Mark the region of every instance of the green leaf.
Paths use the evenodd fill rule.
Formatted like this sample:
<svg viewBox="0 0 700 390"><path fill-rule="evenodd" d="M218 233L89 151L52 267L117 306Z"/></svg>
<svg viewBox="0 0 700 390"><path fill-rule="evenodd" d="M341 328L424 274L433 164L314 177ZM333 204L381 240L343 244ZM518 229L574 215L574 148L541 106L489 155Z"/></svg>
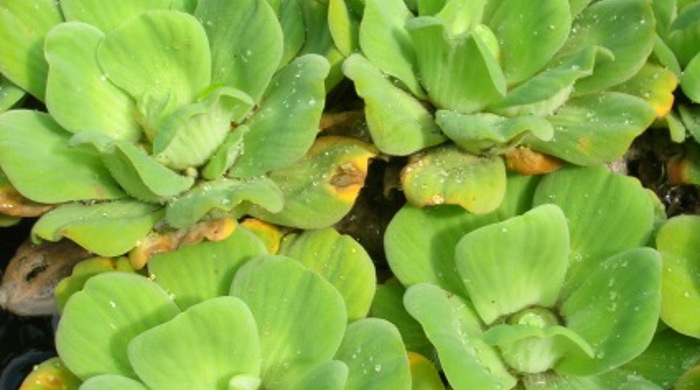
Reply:
<svg viewBox="0 0 700 390"><path fill-rule="evenodd" d="M274 11L266 2L257 0L228 1L210 0L199 0L195 15L202 22L208 38L211 51L212 84L221 84L239 89L250 95L255 103L259 102L281 60L283 49L283 33Z"/></svg>
<svg viewBox="0 0 700 390"><path fill-rule="evenodd" d="M679 78L682 76L682 72L681 67L675 54L669 46L662 39L657 33L655 36L654 48L650 59L654 59L659 62L659 64L671 71ZM659 23L657 19L657 27Z"/></svg>
<svg viewBox="0 0 700 390"><path fill-rule="evenodd" d="M245 180L223 179L199 184L181 197L175 199L169 203L166 212L166 219L169 225L178 228L188 227L204 218L208 213L227 212L233 211L243 203L248 202L255 204L270 212L278 212L283 209L284 195L276 184L265 176Z"/></svg>
<svg viewBox="0 0 700 390"><path fill-rule="evenodd" d="M680 127L685 130L694 138L696 142L700 143L700 118L700 105L690 104L692 105L677 104L676 107L682 123ZM679 133L678 139L671 139L675 142L684 142L686 135L684 130L681 138ZM672 117L676 114L672 111L668 117Z"/></svg>
<svg viewBox="0 0 700 390"><path fill-rule="evenodd" d="M145 12L121 25L107 35L99 46L97 52L97 60L108 79L135 99L139 105L142 124L150 138L156 133L161 120L183 105L192 103L199 94L211 84L211 60L206 33L196 17L181 12L156 10Z"/></svg>
<svg viewBox="0 0 700 390"><path fill-rule="evenodd" d="M173 169L184 169L203 165L219 147L229 133L232 121L237 122L243 119L255 104L248 95L241 91L230 87L220 87L215 89L198 102L181 108L163 120L161 128L153 140L153 153L156 160Z"/></svg>
<svg viewBox="0 0 700 390"><path fill-rule="evenodd" d="M90 130L104 133L113 138L136 142L141 138L142 132L133 115L136 108L135 103L126 93L108 81L98 64L95 55L97 48L104 36L102 32L91 25L74 22L62 24L51 30L46 38L45 47L46 56L49 66L46 95L46 104L53 118L67 130L73 133Z"/></svg>
<svg viewBox="0 0 700 390"><path fill-rule="evenodd" d="M56 357L52 357L33 367L31 372L25 377L19 388L25 390L50 390L51 387L64 389L65 390L78 389L83 382L66 368L60 358Z"/></svg>
<svg viewBox="0 0 700 390"><path fill-rule="evenodd" d="M293 390L303 390L317 388L327 390L343 390L348 380L349 371L346 364L337 360L331 360L319 364L309 369L305 370L294 379L294 382L285 383L285 388Z"/></svg>
<svg viewBox="0 0 700 390"><path fill-rule="evenodd" d="M516 385L517 379L508 372L494 348L486 344L482 339L482 324L468 301L430 284L418 284L409 288L403 300L410 314L420 322L426 334L437 350L441 365L449 383L454 389L489 388L500 388L509 389Z"/></svg>
<svg viewBox="0 0 700 390"><path fill-rule="evenodd" d="M619 370L613 370L601 375L589 376L570 376L552 372L527 376L524 379L525 388L529 390L606 390L610 389L623 390L662 390L653 383L634 373L629 373Z"/></svg>
<svg viewBox="0 0 700 390"><path fill-rule="evenodd" d="M534 149L560 158L577 165L594 165L611 162L621 157L635 138L650 125L656 116L654 109L641 98L617 92L604 92L571 99L551 116L547 118L554 127L554 137L546 142L534 139L529 142Z"/></svg>
<svg viewBox="0 0 700 390"><path fill-rule="evenodd" d="M151 389L193 389L198 388L225 389L232 377L243 374L255 377L260 375L260 348L255 320L251 312L242 300L237 298L226 296L210 299L191 307L168 322L148 330L134 338L128 346L129 359L140 379Z"/></svg>
<svg viewBox="0 0 700 390"><path fill-rule="evenodd" d="M285 1L278 5L278 16L283 33L283 54L280 66L285 65L295 58L304 44L306 37L305 24L303 18L302 6L300 1L294 0L292 1ZM269 3L275 0L268 0Z"/></svg>
<svg viewBox="0 0 700 390"><path fill-rule="evenodd" d="M328 7L328 11L329 29L335 45L344 56L349 56L354 52L359 50L359 21L355 19L349 6L347 5L345 0L329 0Z"/></svg>
<svg viewBox="0 0 700 390"><path fill-rule="evenodd" d="M353 139L334 136L319 137L305 157L293 164L271 172L268 177L277 184L284 195L284 208L279 212L273 213L253 205L249 211L252 216L271 223L305 229L315 229L327 227L336 223L349 212L364 183L370 159L376 154L371 145Z"/></svg>
<svg viewBox="0 0 700 390"><path fill-rule="evenodd" d="M420 324L407 312L403 304L403 297L406 290L394 276L382 284L377 285L371 309L370 316L376 318L380 318L388 321L396 326L408 351L416 352L424 356L429 356L433 354L433 348L422 329Z"/></svg>
<svg viewBox="0 0 700 390"><path fill-rule="evenodd" d="M115 29L127 21L148 10L161 9L166 9L170 8L172 0L124 0L116 2L105 3L99 0L61 0L61 9L67 21L75 21L87 23L96 27L103 32L107 33Z"/></svg>
<svg viewBox="0 0 700 390"><path fill-rule="evenodd" d="M376 288L376 280L374 264L364 248L350 236L340 234L332 228L311 231L307 231L300 234L292 234L285 236L281 244L280 254L296 259L325 278L340 292L344 299L348 313L348 320L353 321L367 316Z"/></svg>
<svg viewBox="0 0 700 390"><path fill-rule="evenodd" d="M420 16L432 16L438 13L441 9L445 7L447 0L415 0L417 11ZM407 0L407 4L409 3Z"/></svg>
<svg viewBox="0 0 700 390"><path fill-rule="evenodd" d="M672 388L675 381L685 372L700 362L700 341L680 334L670 329L666 329L656 333L653 340L643 353L630 362L620 368L625 371L637 373L666 389ZM662 289L662 300L664 295Z"/></svg>
<svg viewBox="0 0 700 390"><path fill-rule="evenodd" d="M275 388L294 379L294 374L305 368L310 368L333 358L343 338L347 316L342 297L338 291L322 277L292 259L279 256L259 256L242 267L235 276L230 293L246 302L256 320L260 336L263 388Z"/></svg>
<svg viewBox="0 0 700 390"><path fill-rule="evenodd" d="M20 88L0 73L0 113L1 113L12 108L25 97L25 91Z"/></svg>
<svg viewBox="0 0 700 390"><path fill-rule="evenodd" d="M59 355L69 369L83 380L99 374L117 374L133 378L137 378L127 358L127 347L133 338L148 329L170 320L177 315L180 311L164 290L143 276L130 273L111 272L98 275L89 280L82 291L75 294L69 301L65 308L57 329L56 344Z"/></svg>
<svg viewBox="0 0 700 390"><path fill-rule="evenodd" d="M465 234L478 228L499 221L495 214L476 215L465 212L460 206L440 206L419 208L406 204L393 218L387 228L384 240L387 261L393 273L406 287L419 283L432 283L460 296L466 296L466 291L456 270L454 248Z"/></svg>
<svg viewBox="0 0 700 390"><path fill-rule="evenodd" d="M409 368L409 363L405 348L398 331L391 323L380 319L368 318L351 323L347 328L343 341L334 358L346 363L349 369L349 377L345 389L351 390L396 389L411 389L411 376Z"/></svg>
<svg viewBox="0 0 700 390"><path fill-rule="evenodd" d="M0 45L3 49L3 54L0 58L0 72L11 81L40 100L44 101L48 65L44 57L44 38L50 29L63 21L59 4L51 0L29 0L25 1L4 1L0 6Z"/></svg>
<svg viewBox="0 0 700 390"><path fill-rule="evenodd" d="M80 133L71 139L71 144L91 143L101 153L103 162L113 177L129 195L143 201L156 203L162 202L179 194L190 188L195 180L191 177L182 176L159 163L139 147L129 142L121 140L112 140L101 134L89 131Z"/></svg>
<svg viewBox="0 0 700 390"><path fill-rule="evenodd" d="M252 233L239 225L235 229L231 236L223 241L213 242L204 242L194 245L184 246L174 251L156 254L148 262L148 270L158 284L168 291L180 308L185 309L199 303L215 297L227 295L236 272L245 262L258 255L266 254L267 250L260 240Z"/></svg>
<svg viewBox="0 0 700 390"><path fill-rule="evenodd" d="M675 55L682 69L686 67L697 53L698 49L697 43L700 36L700 23L697 23L698 19L697 15L700 13L700 6L694 5L681 9L669 30L668 35L664 37L669 46L675 54Z"/></svg>
<svg viewBox="0 0 700 390"><path fill-rule="evenodd" d="M245 125L239 125L230 131L220 145L218 149L214 152L206 166L201 170L202 178L209 180L215 180L220 178L236 161L241 154L244 153L244 135L251 129Z"/></svg>
<svg viewBox="0 0 700 390"><path fill-rule="evenodd" d="M148 390L148 388L140 382L130 378L118 375L113 375L108 374L104 375L99 375L92 377L86 381L80 386L80 390Z"/></svg>
<svg viewBox="0 0 700 390"><path fill-rule="evenodd" d="M690 61L684 70L682 79L681 80L681 87L685 95L691 99L694 103L700 103L700 50L697 55ZM700 10L699 6L697 10Z"/></svg>
<svg viewBox="0 0 700 390"><path fill-rule="evenodd" d="M511 117L525 115L547 116L551 115L562 105L567 101L573 89L574 83L580 78L591 75L597 58L608 55L613 56L610 52L600 47L589 47L559 60L559 63L535 75L514 88L502 99L497 101L489 107L499 114Z"/></svg>
<svg viewBox="0 0 700 390"><path fill-rule="evenodd" d="M62 205L42 216L33 227L32 234L37 237L52 241L57 241L63 237L69 238L90 251L102 256L116 256L126 253L136 245L138 240L144 237L161 218L163 214L160 206L133 201L113 201L88 205L77 203L70 203Z"/></svg>
<svg viewBox="0 0 700 390"><path fill-rule="evenodd" d="M483 17L487 0L449 0L445 1L437 1L432 4L428 5L424 3L419 5L419 11L422 17L425 11L430 12L433 10L438 11L434 13L436 17L442 20L451 35L457 35L474 30L478 30ZM444 2L444 7L439 4ZM432 10L427 9L429 6Z"/></svg>
<svg viewBox="0 0 700 390"><path fill-rule="evenodd" d="M662 118L667 117L673 106L674 102L674 90L676 90L678 85L678 79L672 71L663 66L652 63L646 63L635 76L623 83L615 86L613 90L625 93L639 97L648 102L653 108L657 117Z"/></svg>
<svg viewBox="0 0 700 390"><path fill-rule="evenodd" d="M539 1L535 8L530 3L517 0L500 0L495 6L486 23L498 38L502 55L500 59L508 85L515 85L528 79L543 68L566 41L571 29L572 18L568 4L562 1L554 0Z"/></svg>
<svg viewBox="0 0 700 390"><path fill-rule="evenodd" d="M595 349L595 357L589 357L573 349L555 366L555 370L566 374L582 376L604 373L630 361L644 351L651 341L656 329L661 305L661 257L655 250L648 248L636 248L618 254L608 259L590 273L580 286L561 303L560 314L566 321L567 327L581 335Z"/></svg>
<svg viewBox="0 0 700 390"><path fill-rule="evenodd" d="M401 179L403 190L407 199L411 204L419 206L449 204L456 204L475 214L483 214L493 211L500 205L506 190L506 176L505 165L501 156L480 156L465 152L450 144L435 148L413 156L403 171Z"/></svg>
<svg viewBox="0 0 700 390"><path fill-rule="evenodd" d="M598 1L587 7L575 18L567 41L559 54L567 54L591 46L601 46L611 51L614 57L610 59L600 58L596 65L593 76L577 81L575 94L577 96L600 91L620 83L630 78L639 71L646 61L654 46L654 16L649 2L642 0L604 0Z"/></svg>
<svg viewBox="0 0 700 390"><path fill-rule="evenodd" d="M104 257L93 257L82 260L75 264L70 275L60 280L56 286L54 292L54 296L59 313L62 313L65 306L71 296L75 293L83 289L84 285L92 276L110 271L135 272L127 257L110 258Z"/></svg>
<svg viewBox="0 0 700 390"><path fill-rule="evenodd" d="M445 26L437 17L418 17L406 25L416 49L419 74L432 104L439 108L454 110L464 113L472 113L481 109L506 95L506 80L495 56L478 34L469 34L457 36L449 36Z"/></svg>
<svg viewBox="0 0 700 390"><path fill-rule="evenodd" d="M636 179L611 173L605 167L587 168L577 168L572 167L562 169L543 178L535 194L534 206L553 202L562 209L567 218L571 240L571 251L569 257L569 268L562 294L563 298L572 293L593 272L598 269L601 263L614 254L633 248L646 245L650 237L654 221L654 206L648 194Z"/></svg>
<svg viewBox="0 0 700 390"><path fill-rule="evenodd" d="M399 88L384 77L377 67L376 67L360 54L353 54L343 63L343 70L346 76L354 82L358 95L364 99L366 120L371 137L378 149L387 154L403 156L444 142L445 138L435 123L430 111L411 95Z"/></svg>
<svg viewBox="0 0 700 390"><path fill-rule="evenodd" d="M536 207L522 216L512 218L503 222L486 226L466 234L459 242L455 250L456 265L469 296L484 323L490 324L501 316L511 314L530 306L552 307L556 302L568 267L569 237L566 220L562 210L553 205Z"/></svg>
<svg viewBox="0 0 700 390"><path fill-rule="evenodd" d="M245 124L251 128L244 136L245 152L240 155L231 170L231 175L238 177L248 177L260 175L272 170L285 167L301 158L310 148L316 136L325 101L324 80L328 74L329 64L324 58L314 54L299 57L283 68L276 74L264 95L256 113Z"/></svg>
<svg viewBox="0 0 700 390"><path fill-rule="evenodd" d="M439 110L436 113L436 122L443 132L462 149L474 154L486 153L490 152L495 154L499 151L517 144L525 137L530 135L544 141L550 140L553 136L554 130L551 124L545 119L535 116L521 116L510 118L488 113L464 114L455 111Z"/></svg>
<svg viewBox="0 0 700 390"><path fill-rule="evenodd" d="M363 17L360 25L359 40L361 50L371 63L384 73L389 75L401 81L412 94L419 97L424 97L424 93L420 86L416 72L417 67L415 50L408 32L405 28L406 23L411 20L413 16L402 0L366 0Z"/></svg>
<svg viewBox="0 0 700 390"><path fill-rule="evenodd" d="M11 110L0 115L0 165L16 189L24 196L34 201L45 203L59 203L76 200L111 199L123 197L124 193L110 176L94 150L85 146L69 147L70 134L62 129L48 114L27 110Z"/></svg>
<svg viewBox="0 0 700 390"><path fill-rule="evenodd" d="M662 306L661 317L663 321L676 331L693 337L700 338L700 328L697 319L700 314L700 307L697 303L700 299L700 258L698 250L700 247L697 241L697 235L700 230L700 218L696 216L686 215L670 219L660 230L656 242L656 246L660 252L664 261L662 292Z"/></svg>

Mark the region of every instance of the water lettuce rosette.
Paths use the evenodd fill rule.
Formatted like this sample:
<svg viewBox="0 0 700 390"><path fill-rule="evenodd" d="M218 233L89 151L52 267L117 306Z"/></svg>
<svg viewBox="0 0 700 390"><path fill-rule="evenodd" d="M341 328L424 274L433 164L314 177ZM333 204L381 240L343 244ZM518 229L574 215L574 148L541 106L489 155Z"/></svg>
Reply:
<svg viewBox="0 0 700 390"><path fill-rule="evenodd" d="M116 256L133 248L151 229L187 229L199 221L246 214L270 214L295 227L326 227L346 214L363 182L368 160L374 153L369 145L347 139L315 139L324 104L329 62L319 54L303 54L286 44L291 42L280 21L281 10L262 0L177 2L166 0L120 2L106 6L98 2L82 0L56 2L37 0L3 4L0 40L9 53L0 62L0 72L46 105L47 112L16 108L0 114L0 166L12 187L30 201L58 206L40 218L33 230L34 237L53 241L66 237L103 256ZM286 209L305 202L301 195L319 197L328 208L298 220ZM283 179L300 170L307 181L289 184ZM338 175L347 180L336 185Z"/></svg>
<svg viewBox="0 0 700 390"><path fill-rule="evenodd" d="M514 388L518 384L528 389L605 389L626 386L657 387L639 375L615 370L642 353L654 337L661 308L661 255L649 246L658 223L659 202L634 179L610 173L604 168L582 168L568 167L542 178L510 177L508 194L498 211L483 215L470 214L455 206L418 208L408 205L398 213L386 231L387 259L399 282L384 289L382 300L402 298L405 309L382 310L384 303L375 301L372 314L391 319L403 332L408 348L436 358L453 388Z"/></svg>
<svg viewBox="0 0 700 390"><path fill-rule="evenodd" d="M348 57L343 66L345 74L353 81L358 94L364 99L367 124L373 141L382 152L394 156L411 156L402 178L403 188L409 201L416 205L457 204L473 213L487 213L497 208L505 194L506 164L528 174L550 171L558 167L557 159L585 166L610 162L622 156L634 138L645 130L657 115L652 103L639 93L638 78L646 77L645 63L654 46L654 15L650 3L643 0L572 1L564 0L539 1L536 6L516 0L446 0L402 1L367 0L363 5L357 1L331 1L331 28L337 45ZM657 88L668 95L675 85L662 84Z"/></svg>

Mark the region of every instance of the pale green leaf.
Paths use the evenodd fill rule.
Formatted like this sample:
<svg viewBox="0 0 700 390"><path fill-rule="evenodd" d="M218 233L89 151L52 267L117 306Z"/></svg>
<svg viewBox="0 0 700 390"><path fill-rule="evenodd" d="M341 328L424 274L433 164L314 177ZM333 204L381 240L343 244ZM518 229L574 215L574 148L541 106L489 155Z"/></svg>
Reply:
<svg viewBox="0 0 700 390"><path fill-rule="evenodd" d="M644 0L603 0L595 2L583 10L574 20L568 40L559 54L566 54L593 46L601 46L611 51L614 58L601 58L596 64L593 75L576 83L575 96L600 91L620 83L628 79L638 72L653 49L655 37L654 20L653 12L649 3Z"/></svg>
<svg viewBox="0 0 700 390"><path fill-rule="evenodd" d="M559 60L558 64L533 76L511 90L503 99L499 100L489 107L497 113L510 117L524 115L550 116L562 105L567 101L573 89L574 83L580 78L591 75L597 58L612 54L606 49L599 47L589 47Z"/></svg>
<svg viewBox="0 0 700 390"><path fill-rule="evenodd" d="M201 100L196 103L184 106L163 120L161 128L153 140L153 153L156 160L173 169L185 169L189 167L197 167L207 162L211 156L220 146L230 131L232 121L237 122L243 119L255 104L250 97L242 91L229 87L221 87L213 90Z"/></svg>
<svg viewBox="0 0 700 390"><path fill-rule="evenodd" d="M663 323L660 323L653 340L643 353L619 369L628 372L635 372L652 381L665 389L673 388L674 382L685 372L700 362L700 340L682 335L669 328L662 329Z"/></svg>
<svg viewBox="0 0 700 390"><path fill-rule="evenodd" d="M421 326L406 310L403 303L403 297L406 290L394 276L382 284L377 285L370 313L370 317L384 319L396 326L408 351L415 352L425 356L432 356L434 349L427 338Z"/></svg>
<svg viewBox="0 0 700 390"><path fill-rule="evenodd" d="M62 129L48 114L27 110L11 110L0 115L0 166L17 190L24 196L34 201L46 203L59 203L76 200L109 199L122 198L124 194L102 163L98 154L88 146L70 147L69 142L71 134Z"/></svg>
<svg viewBox="0 0 700 390"><path fill-rule="evenodd" d="M93 25L103 32L107 33L115 29L125 22L148 10L161 9L166 9L170 8L172 0L123 0L112 2L106 2L99 0L62 0L60 6L66 20L82 22Z"/></svg>
<svg viewBox="0 0 700 390"><path fill-rule="evenodd" d="M97 28L87 24L73 22L62 24L51 30L46 38L45 47L46 56L49 66L46 95L47 107L53 118L68 131L75 133L82 131L95 131L104 133L115 139L120 139L135 142L143 136L139 126L133 116L136 108L135 101L123 91L107 80L96 60L96 50L105 35Z"/></svg>
<svg viewBox="0 0 700 390"><path fill-rule="evenodd" d="M664 262L662 292L662 306L661 317L663 321L676 331L693 337L700 338L700 326L697 319L700 314L700 306L696 303L700 301L700 259L699 244L697 240L697 235L700 230L700 220L697 216L685 215L670 219L660 230L656 241L656 245L662 256Z"/></svg>
<svg viewBox="0 0 700 390"><path fill-rule="evenodd" d="M115 374L136 378L127 356L127 346L132 339L144 331L170 320L177 315L180 311L164 290L146 278L132 273L111 272L95 276L86 283L84 289L73 296L66 305L56 333L56 347L61 358L70 370L83 380L102 374Z"/></svg>
<svg viewBox="0 0 700 390"><path fill-rule="evenodd" d="M334 285L344 298L350 322L367 316L376 288L376 280L374 264L364 248L350 236L340 234L332 228L311 231L307 231L300 234L286 235L281 244L280 254L296 259L309 268L317 272Z"/></svg>
<svg viewBox="0 0 700 390"><path fill-rule="evenodd" d="M333 136L319 137L305 157L293 164L271 172L268 177L278 185L284 195L284 207L280 212L272 213L254 205L248 212L255 217L271 223L305 229L315 229L327 227L340 221L350 210L364 184L370 158L374 157L375 152L371 146L355 139Z"/></svg>
<svg viewBox="0 0 700 390"><path fill-rule="evenodd" d="M636 179L611 173L605 167L585 168L568 167L549 175L542 180L535 194L534 205L553 203L562 209L567 218L571 242L570 264L562 297L568 296L593 272L598 269L601 263L614 254L637 247L646 245L651 235L654 221L654 206L648 194Z"/></svg>
<svg viewBox="0 0 700 390"><path fill-rule="evenodd" d="M238 177L247 177L260 175L272 170L285 167L301 158L310 148L318 132L318 128L325 101L324 80L328 74L329 64L322 56L312 54L299 57L280 70L272 80L255 114L245 124L251 128L244 136L245 149L231 169L231 175Z"/></svg>
<svg viewBox="0 0 700 390"><path fill-rule="evenodd" d="M316 388L327 390L343 390L348 380L349 371L346 364L337 360L331 360L319 364L309 369L303 370L294 378L289 378L289 382L284 384L286 389L295 390L304 390Z"/></svg>
<svg viewBox="0 0 700 390"><path fill-rule="evenodd" d="M443 132L462 149L474 154L487 153L496 153L518 144L524 137L529 135L544 141L550 140L553 136L554 130L552 126L546 119L535 116L521 116L510 118L488 113L462 114L456 111L438 110L436 114L436 122Z"/></svg>
<svg viewBox="0 0 700 390"><path fill-rule="evenodd" d="M569 237L565 216L559 207L548 205L535 208L521 216L515 217L499 223L486 226L466 234L459 242L455 249L456 265L469 296L483 321L489 324L502 316L511 314L530 306L551 307L556 303L568 267Z"/></svg>
<svg viewBox="0 0 700 390"><path fill-rule="evenodd" d="M534 139L527 141L534 149L578 165L594 165L611 162L619 158L627 151L633 140L649 126L656 116L653 107L641 98L617 92L602 92L571 99L551 116L547 118L554 127L554 137L547 142Z"/></svg>
<svg viewBox="0 0 700 390"><path fill-rule="evenodd" d="M684 70L681 82L681 88L686 96L696 103L700 103L700 49L698 53L690 62ZM699 6L697 10L700 10Z"/></svg>
<svg viewBox="0 0 700 390"><path fill-rule="evenodd" d="M169 225L179 228L187 227L201 220L209 213L226 213L234 210L245 202L249 202L273 213L282 211L284 202L284 196L277 185L265 176L245 180L223 179L201 183L183 195L169 202L166 212L166 219Z"/></svg>
<svg viewBox="0 0 700 390"><path fill-rule="evenodd" d="M412 41L416 48L417 65L420 76L432 104L438 108L454 110L464 113L471 113L482 109L506 94L506 80L495 56L478 34L469 34L457 36L449 36L444 23L435 17L420 17L411 21L407 26Z"/></svg>
<svg viewBox="0 0 700 390"><path fill-rule="evenodd" d="M164 201L177 195L190 188L195 180L191 177L183 176L157 162L142 149L132 143L121 140L112 140L100 133L87 131L79 133L70 142L79 145L85 143L91 143L101 154L102 160L112 176L129 195L143 201L156 203Z"/></svg>
<svg viewBox="0 0 700 390"><path fill-rule="evenodd" d="M191 103L211 84L211 60L206 32L195 16L175 11L156 10L145 12L121 25L107 35L99 46L97 52L97 60L108 79L126 92L138 102L141 116L140 120L150 138L156 133L161 120L183 105Z"/></svg>
<svg viewBox="0 0 700 390"><path fill-rule="evenodd" d="M651 341L657 326L661 304L661 257L655 250L648 248L637 248L617 254L605 261L592 271L578 288L562 302L559 313L566 321L567 327L581 335L593 348L595 356L591 357L575 350L569 350L567 355L555 366L555 370L566 374L582 376L600 374L611 370L631 360L644 351Z"/></svg>
<svg viewBox="0 0 700 390"><path fill-rule="evenodd" d="M191 307L168 322L143 332L132 340L128 348L129 359L140 379L150 388L155 389L188 390L197 388L218 389L226 389L230 379L235 376L244 374L256 377L260 372L260 348L255 319L245 303L237 298L224 296L210 299Z"/></svg>
<svg viewBox="0 0 700 390"><path fill-rule="evenodd" d="M348 390L354 390L411 389L411 377L408 358L400 335L395 326L384 320L372 318L352 322L347 328L343 341L334 358L346 363L349 369L348 382L344 388Z"/></svg>
<svg viewBox="0 0 700 390"><path fill-rule="evenodd" d="M208 38L211 51L212 78L211 83L234 87L246 93L258 104L281 60L283 49L283 31L273 9L265 1L253 0L223 1L215 0L198 0L195 16L202 22Z"/></svg>
<svg viewBox="0 0 700 390"><path fill-rule="evenodd" d="M110 374L105 374L103 375L99 375L92 377L86 381L80 386L80 390L148 390L148 388L140 382L125 376Z"/></svg>
<svg viewBox="0 0 700 390"><path fill-rule="evenodd" d="M374 144L383 152L392 155L408 155L422 149L442 143L445 139L435 123L430 111L411 95L396 86L382 75L378 68L361 55L353 54L343 63L343 70L346 76L354 82L358 95L364 99L367 125Z"/></svg>
<svg viewBox="0 0 700 390"><path fill-rule="evenodd" d="M63 21L58 2L51 0L27 0L25 1L3 1L0 5L0 46L4 52L0 57L0 72L14 83L40 100L44 101L48 66L44 56L44 39L50 29Z"/></svg>
<svg viewBox="0 0 700 390"><path fill-rule="evenodd" d="M344 56L348 56L359 49L359 21L355 19L351 9L350 9L345 0L330 0L328 6L329 29L335 45Z"/></svg>
<svg viewBox="0 0 700 390"><path fill-rule="evenodd" d="M620 390L661 390L661 388L637 374L625 372L621 370L613 370L601 375L587 376L571 376L553 372L544 373L535 375L526 376L523 381L524 385L527 390L607 390L611 389Z"/></svg>
<svg viewBox="0 0 700 390"><path fill-rule="evenodd" d="M417 207L405 205L395 216L388 225L384 240L387 259L393 273L406 287L419 283L433 283L453 293L466 296L466 292L459 276L455 263L455 246L465 234L478 228L498 221L496 214L477 215L465 212L463 208L457 206Z"/></svg>
<svg viewBox="0 0 700 390"><path fill-rule="evenodd" d="M417 66L415 49L408 33L405 28L406 23L414 17L402 0L366 0L363 17L360 25L359 40L362 53L381 71L399 80L414 95L421 97L425 95L419 83L416 73Z"/></svg>
<svg viewBox="0 0 700 390"><path fill-rule="evenodd" d="M526 80L540 71L563 45L567 39L571 28L572 18L568 4L564 1L554 0L539 1L536 6L528 2L520 0L500 0L485 22L495 34L500 44L501 56L500 61L508 85L515 85Z"/></svg>
<svg viewBox="0 0 700 390"><path fill-rule="evenodd" d="M409 288L404 298L404 302L410 314L420 322L426 334L437 350L440 363L450 385L457 389L486 388L498 388L511 389L517 382L516 378L510 374L498 355L496 349L486 344L482 339L482 325L470 302L459 296L447 292L431 284L418 284Z"/></svg>
<svg viewBox="0 0 700 390"><path fill-rule="evenodd" d="M418 206L425 206L447 204L456 204L475 214L482 214L490 212L498 208L506 191L506 177L505 164L500 156L482 156L469 153L461 150L452 144L431 149L421 154L414 155L402 172L402 187L408 201L412 204Z"/></svg>
<svg viewBox="0 0 700 390"><path fill-rule="evenodd" d="M201 174L204 179L211 180L219 179L222 176L231 168L237 159L244 151L244 135L251 129L245 125L239 125L231 130L220 145L218 149L214 152L206 166L201 170Z"/></svg>
<svg viewBox="0 0 700 390"><path fill-rule="evenodd" d="M266 254L267 250L261 241L252 233L239 225L235 229L231 236L223 241L213 242L204 242L194 245L184 246L174 251L156 254L148 262L149 273L154 277L157 283L168 291L180 308L185 309L214 297L227 295L236 272L245 262L258 255Z"/></svg>
<svg viewBox="0 0 700 390"><path fill-rule="evenodd" d="M321 276L292 259L281 256L259 256L246 264L237 272L231 287L231 295L242 299L248 305L257 323L261 348L263 388L276 388L285 383L287 375L293 376L297 370L313 367L328 360L332 359L343 338L347 316L343 299L339 292Z"/></svg>
<svg viewBox="0 0 700 390"><path fill-rule="evenodd" d="M0 73L0 113L1 113L12 108L20 102L26 95L25 91L20 88Z"/></svg>
<svg viewBox="0 0 700 390"><path fill-rule="evenodd" d="M483 18L486 4L489 0L447 0L438 12L435 13L435 16L443 21L448 30L451 35L458 35L466 32L478 30ZM419 11L422 17L424 12L431 12L431 10L427 10L424 4L419 4ZM436 1L430 7L434 9L440 5L441 1Z"/></svg>
<svg viewBox="0 0 700 390"><path fill-rule="evenodd" d="M113 201L88 205L77 203L64 204L42 216L33 227L32 234L37 237L52 241L57 241L61 238L65 237L77 243L86 249L98 255L110 257L124 254L134 247L139 239L143 238L163 216L161 206L131 201Z"/></svg>

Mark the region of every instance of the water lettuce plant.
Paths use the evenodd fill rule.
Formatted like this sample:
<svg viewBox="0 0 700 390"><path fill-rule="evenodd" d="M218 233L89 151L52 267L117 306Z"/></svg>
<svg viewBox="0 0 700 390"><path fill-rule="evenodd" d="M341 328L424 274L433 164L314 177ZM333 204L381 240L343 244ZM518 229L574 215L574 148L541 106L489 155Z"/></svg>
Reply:
<svg viewBox="0 0 700 390"><path fill-rule="evenodd" d="M327 59L317 54L297 55L302 48L287 46L291 39L281 24L282 9L263 0L176 2L168 0L119 2L106 8L98 2L83 0L57 2L36 0L1 4L0 43L9 50L0 62L0 72L46 105L47 113L19 108L0 113L0 166L12 187L29 200L57 206L39 219L32 232L35 238L53 241L66 237L102 256L116 256L130 250L152 229L186 229L200 221L250 213L299 227L325 227L337 221L348 211L363 182L368 159L375 153L369 145L348 139L320 139L316 142L317 130L325 99L325 82L330 68ZM294 212L312 197L319 201L300 218ZM283 179L291 176L308 178L290 183ZM91 234L97 228L105 234ZM329 208L320 210L320 202Z"/></svg>
<svg viewBox="0 0 700 390"><path fill-rule="evenodd" d="M410 370L405 348L396 327L383 320L365 318L373 295L375 280L372 262L358 243L329 229L289 236L280 253L301 253L299 260L283 255L269 255L264 245L254 234L239 226L229 239L218 242L208 242L157 255L148 264L149 278L133 272L103 272L89 278L81 289L68 299L56 335L57 347L62 363L82 381L81 389L213 388L220 389L288 389L316 387L334 389L410 388Z"/></svg>
<svg viewBox="0 0 700 390"><path fill-rule="evenodd" d="M540 179L515 176L509 179L508 195L498 211L484 215L471 214L456 206L418 207L408 205L399 212L389 226L385 239L388 262L395 276L407 288L402 300L408 315L390 314L401 329L414 330L410 345L419 345L415 332L417 321L433 349L450 385L455 388L513 388L519 385L529 389L657 388L641 376L615 370L643 352L654 336L661 308L662 271L660 254L648 247L658 223L658 201L634 179L614 174L602 167L588 168L568 167ZM381 304L374 303L373 314L382 317Z"/></svg>
<svg viewBox="0 0 700 390"><path fill-rule="evenodd" d="M409 201L415 205L458 204L471 212L486 213L496 209L505 193L506 167L502 154L514 150L512 164L529 173L551 170L559 165L546 155L580 165L607 163L621 157L634 138L647 128L657 115L652 104L632 91L626 84L640 73L654 45L654 16L650 3L643 0L623 0L583 1L551 0L539 2L537 6L515 0L468 1L462 0L386 1L366 0L363 8L358 1L333 2L331 30L338 46L348 57L343 66L344 74L353 81L358 94L364 99L367 124L374 144L384 153L395 156L412 156L402 176L403 188ZM663 85L658 87L672 90L676 85Z"/></svg>

